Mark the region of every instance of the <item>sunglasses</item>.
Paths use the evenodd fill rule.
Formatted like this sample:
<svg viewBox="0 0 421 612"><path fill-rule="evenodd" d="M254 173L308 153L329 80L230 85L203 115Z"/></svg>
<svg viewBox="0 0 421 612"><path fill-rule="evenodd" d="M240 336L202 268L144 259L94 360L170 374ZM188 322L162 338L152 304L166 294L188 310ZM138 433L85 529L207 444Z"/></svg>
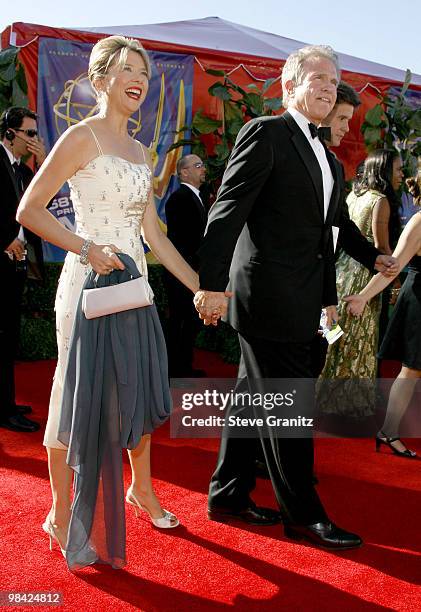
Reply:
<svg viewBox="0 0 421 612"><path fill-rule="evenodd" d="M26 134L27 136L31 138L39 136L38 135L38 130L36 129L26 129L12 128L17 132L22 132Z"/></svg>
<svg viewBox="0 0 421 612"><path fill-rule="evenodd" d="M196 163L189 165L191 166L187 166L183 169L191 168L189 167L194 167L198 169L205 167L205 164L202 162L196 162Z"/></svg>

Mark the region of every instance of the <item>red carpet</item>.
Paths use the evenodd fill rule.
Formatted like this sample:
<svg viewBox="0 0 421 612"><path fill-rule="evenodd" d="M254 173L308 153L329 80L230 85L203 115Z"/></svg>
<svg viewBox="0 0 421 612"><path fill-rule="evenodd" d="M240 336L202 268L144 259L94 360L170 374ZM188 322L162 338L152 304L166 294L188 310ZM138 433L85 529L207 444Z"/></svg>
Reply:
<svg viewBox="0 0 421 612"><path fill-rule="evenodd" d="M62 610L102 611L107 610L238 610L357 611L388 609L413 611L421 609L421 532L420 525L421 491L421 460L408 461L385 453L375 454L372 440L343 440L325 439L316 441L317 471L320 480L319 491L332 517L340 524L361 534L366 544L356 551L330 553L285 540L280 526L265 528L220 525L206 520L206 489L215 461L217 442L213 440L171 440L166 426L154 435L153 470L157 492L165 506L177 514L184 526L168 532L160 531L128 511L127 526L128 565L121 571L99 566L86 568L73 575L69 573L58 549L51 553L41 526L50 505L47 465L40 432L26 435L1 430L0 565L0 590L61 592L63 596ZM17 368L19 401L33 404L35 419L45 424L49 390L54 364L50 362L20 363ZM200 352L195 365L206 369L211 376L233 376L236 368L222 370L216 355ZM269 483L259 480L255 500L274 507L274 500ZM421 441L411 441L412 447L421 454ZM25 608L47 610L46 606Z"/></svg>

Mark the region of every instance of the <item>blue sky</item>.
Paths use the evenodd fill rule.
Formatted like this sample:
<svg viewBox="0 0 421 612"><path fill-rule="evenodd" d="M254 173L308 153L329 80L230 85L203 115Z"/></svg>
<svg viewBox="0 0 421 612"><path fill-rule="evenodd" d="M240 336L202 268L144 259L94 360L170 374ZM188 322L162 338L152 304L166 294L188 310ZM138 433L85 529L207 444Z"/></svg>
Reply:
<svg viewBox="0 0 421 612"><path fill-rule="evenodd" d="M16 3L4 0L0 13L0 31L14 21L21 21L61 27L73 27L156 23L216 16L245 25L309 43L329 44L340 52L403 69L410 68L413 72L421 74L421 55L419 42L421 34L421 0L320 0L316 2L312 0L259 0L251 2L246 0L163 0L144 2L137 0L125 0L121 2L114 0L69 0L65 2L58 0L20 0Z"/></svg>

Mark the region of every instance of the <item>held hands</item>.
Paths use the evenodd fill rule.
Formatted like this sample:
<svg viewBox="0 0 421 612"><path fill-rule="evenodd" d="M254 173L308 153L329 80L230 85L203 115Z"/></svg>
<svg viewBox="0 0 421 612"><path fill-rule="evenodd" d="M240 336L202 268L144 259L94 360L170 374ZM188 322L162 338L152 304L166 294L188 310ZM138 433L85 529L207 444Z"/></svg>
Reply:
<svg viewBox="0 0 421 612"><path fill-rule="evenodd" d="M121 252L114 244L100 245L94 243L90 245L88 253L88 260L94 271L98 274L104 275L109 274L115 269L125 270L125 266L115 254Z"/></svg>
<svg viewBox="0 0 421 612"><path fill-rule="evenodd" d="M344 301L348 303L347 309L348 313L349 313L357 317L360 317L364 309L367 302L366 298L361 295L357 294L358 295L351 295L344 298Z"/></svg>
<svg viewBox="0 0 421 612"><path fill-rule="evenodd" d="M399 264L397 260L391 256L387 255L380 255L376 258L374 267L377 272L382 273L386 277L390 278L396 276L399 272Z"/></svg>
<svg viewBox="0 0 421 612"><path fill-rule="evenodd" d="M228 298L232 297L232 292L217 292L202 290L196 292L193 300L195 307L199 314L199 318L202 319L205 325L217 325L219 319L226 314L228 305Z"/></svg>

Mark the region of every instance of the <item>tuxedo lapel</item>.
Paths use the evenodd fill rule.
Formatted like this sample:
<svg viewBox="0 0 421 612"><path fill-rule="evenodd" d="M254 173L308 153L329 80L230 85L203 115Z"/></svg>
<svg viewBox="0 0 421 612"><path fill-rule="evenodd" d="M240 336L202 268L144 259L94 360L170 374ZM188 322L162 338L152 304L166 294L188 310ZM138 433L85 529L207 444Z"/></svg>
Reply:
<svg viewBox="0 0 421 612"><path fill-rule="evenodd" d="M3 163L9 176L14 188L18 202L20 199L20 194L18 185L14 171L6 152L3 146L0 146L0 163Z"/></svg>
<svg viewBox="0 0 421 612"><path fill-rule="evenodd" d="M181 189L182 188L187 192L185 193L189 193L200 215L201 220L203 221L206 226L207 219L207 215L204 207L201 201L191 189L185 185L181 185Z"/></svg>
<svg viewBox="0 0 421 612"><path fill-rule="evenodd" d="M326 225L331 225L331 224L336 212L339 200L340 190L341 189L339 173L338 168L338 163L335 159L334 156L324 144L327 159L332 173L333 179L333 187L328 209L325 222Z"/></svg>
<svg viewBox="0 0 421 612"><path fill-rule="evenodd" d="M313 183L317 198L318 208L323 219L324 217L323 186L322 173L317 159L307 139L302 131L291 115L287 111L282 115L292 133L291 139L309 174Z"/></svg>

